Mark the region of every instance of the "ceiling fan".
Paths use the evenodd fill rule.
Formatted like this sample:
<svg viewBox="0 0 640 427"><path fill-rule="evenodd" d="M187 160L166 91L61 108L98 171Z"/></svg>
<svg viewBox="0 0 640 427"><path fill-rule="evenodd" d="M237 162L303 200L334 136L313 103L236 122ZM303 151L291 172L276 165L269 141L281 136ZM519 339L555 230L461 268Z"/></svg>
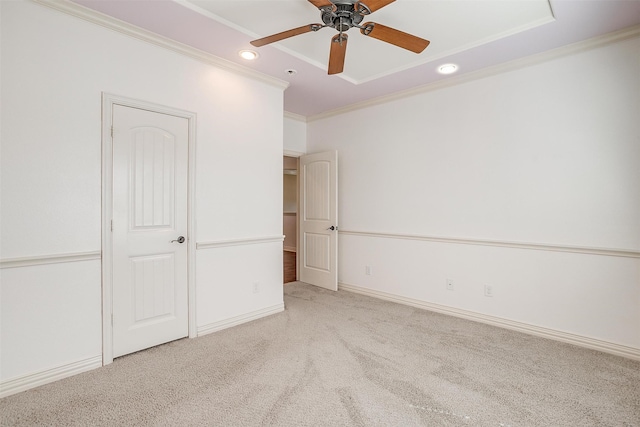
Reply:
<svg viewBox="0 0 640 427"><path fill-rule="evenodd" d="M429 45L429 41L387 26L372 22L361 23L366 15L370 14L395 1L396 0L367 0L363 1L349 0L307 0L320 10L323 24L316 23L303 26L255 40L250 42L254 46L259 47L288 38L327 27L335 28L339 33L332 37L331 42L328 70L329 75L342 73L344 66L348 36L345 32L354 27L360 29L361 34L389 43L416 53L420 53Z"/></svg>

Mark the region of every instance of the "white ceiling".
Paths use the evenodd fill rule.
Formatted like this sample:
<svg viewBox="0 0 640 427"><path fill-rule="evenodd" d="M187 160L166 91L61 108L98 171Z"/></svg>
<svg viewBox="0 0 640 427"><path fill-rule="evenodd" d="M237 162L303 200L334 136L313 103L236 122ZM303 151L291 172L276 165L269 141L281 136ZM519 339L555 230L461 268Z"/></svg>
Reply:
<svg viewBox="0 0 640 427"><path fill-rule="evenodd" d="M501 0L466 1L433 1L401 0L393 3L366 17L363 22L377 22L432 41L428 49L419 55L369 37L362 36L357 28L349 30L348 51L344 72L338 76L358 85L387 75L446 57L527 29L554 21L548 0L505 1ZM187 0L195 10L229 25L250 36L257 38L313 23L322 23L319 12L310 2L298 0L260 1ZM336 34L336 29L326 28L316 33L309 33L284 40L275 46L325 71L328 65L330 38Z"/></svg>
<svg viewBox="0 0 640 427"><path fill-rule="evenodd" d="M366 17L364 21L373 21L430 40L430 44L422 54L416 54L361 34L358 29L350 29L344 74L330 76L326 73L330 38L337 32L329 27L259 48L249 45L251 40L308 24L321 22L319 10L306 0L150 0L74 0L75 2L164 36L289 82L290 86L285 92L285 111L305 116L311 116L369 99L420 86L451 77L438 74L437 67L445 63L459 64L458 75L475 71L621 29L640 24L640 0L398 0ZM260 55L257 60L248 63L237 55L241 49L256 50ZM286 74L287 69L298 70L294 75Z"/></svg>

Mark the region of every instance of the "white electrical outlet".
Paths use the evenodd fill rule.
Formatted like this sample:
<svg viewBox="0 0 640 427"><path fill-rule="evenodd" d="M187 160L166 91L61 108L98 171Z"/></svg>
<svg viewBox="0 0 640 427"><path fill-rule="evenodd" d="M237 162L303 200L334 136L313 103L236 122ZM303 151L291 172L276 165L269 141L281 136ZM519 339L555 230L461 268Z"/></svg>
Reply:
<svg viewBox="0 0 640 427"><path fill-rule="evenodd" d="M252 286L253 293L259 293L260 290L260 286L259 282L253 282L253 288Z"/></svg>
<svg viewBox="0 0 640 427"><path fill-rule="evenodd" d="M484 288L484 293L486 297L493 297L494 295L494 291L492 286L490 285L485 285Z"/></svg>
<svg viewBox="0 0 640 427"><path fill-rule="evenodd" d="M372 270L371 266L367 265L366 267L365 265L365 273L366 275L370 275L372 274Z"/></svg>
<svg viewBox="0 0 640 427"><path fill-rule="evenodd" d="M454 284L452 279L446 279L446 289L450 291L454 291Z"/></svg>

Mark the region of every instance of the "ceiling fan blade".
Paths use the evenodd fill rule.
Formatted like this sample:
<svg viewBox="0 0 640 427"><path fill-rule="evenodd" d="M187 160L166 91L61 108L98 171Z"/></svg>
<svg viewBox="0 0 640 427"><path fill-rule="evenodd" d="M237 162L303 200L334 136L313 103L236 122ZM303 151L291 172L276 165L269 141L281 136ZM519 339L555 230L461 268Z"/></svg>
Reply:
<svg viewBox="0 0 640 427"><path fill-rule="evenodd" d="M365 1L361 1L358 3L365 5L367 8L371 13L384 7L395 1L396 0L363 0Z"/></svg>
<svg viewBox="0 0 640 427"><path fill-rule="evenodd" d="M322 24L310 24L300 27L296 28L286 31L275 34L259 39L250 42L250 44L254 46L259 47L275 42L288 38L309 32L318 30L322 28Z"/></svg>
<svg viewBox="0 0 640 427"><path fill-rule="evenodd" d="M429 41L418 37L384 25L370 22L369 22L362 25L361 33L366 36L369 36L397 46L411 51L417 53L421 53L430 43Z"/></svg>
<svg viewBox="0 0 640 427"><path fill-rule="evenodd" d="M318 8L320 8L330 6L332 7L334 5L328 0L307 0L311 3Z"/></svg>
<svg viewBox="0 0 640 427"><path fill-rule="evenodd" d="M345 59L348 36L345 34L337 34L332 38L331 43L329 62L328 69L328 74L331 75L340 73L343 71Z"/></svg>

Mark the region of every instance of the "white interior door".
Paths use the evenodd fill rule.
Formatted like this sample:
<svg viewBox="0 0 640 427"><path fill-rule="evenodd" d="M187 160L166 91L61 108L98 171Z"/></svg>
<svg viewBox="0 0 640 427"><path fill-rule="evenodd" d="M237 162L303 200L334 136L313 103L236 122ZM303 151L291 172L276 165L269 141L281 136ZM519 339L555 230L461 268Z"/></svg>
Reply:
<svg viewBox="0 0 640 427"><path fill-rule="evenodd" d="M317 286L336 291L337 287L337 257L338 253L337 210L337 151L300 156L300 217L299 250L300 254L299 271L299 280Z"/></svg>
<svg viewBox="0 0 640 427"><path fill-rule="evenodd" d="M112 231L113 253L112 291L113 295L113 356L116 357L187 336L188 332L187 232L188 144L188 119L115 104L113 111L113 217Z"/></svg>

